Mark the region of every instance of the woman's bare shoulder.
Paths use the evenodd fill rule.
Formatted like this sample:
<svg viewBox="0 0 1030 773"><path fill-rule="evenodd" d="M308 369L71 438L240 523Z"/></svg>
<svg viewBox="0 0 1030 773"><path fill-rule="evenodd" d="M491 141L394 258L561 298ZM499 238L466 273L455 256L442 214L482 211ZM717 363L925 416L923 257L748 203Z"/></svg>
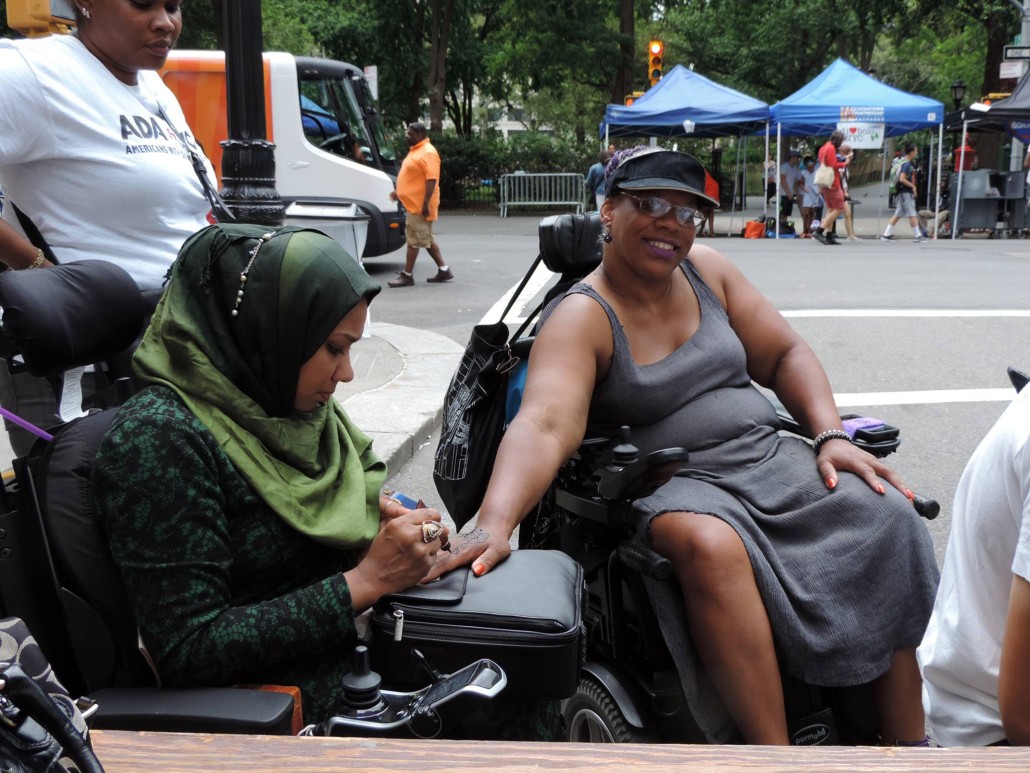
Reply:
<svg viewBox="0 0 1030 773"><path fill-rule="evenodd" d="M568 293L555 307L538 333L536 346L542 344L548 346L583 348L597 352L610 352L612 347L612 337L611 326L606 311L596 299L585 293Z"/></svg>

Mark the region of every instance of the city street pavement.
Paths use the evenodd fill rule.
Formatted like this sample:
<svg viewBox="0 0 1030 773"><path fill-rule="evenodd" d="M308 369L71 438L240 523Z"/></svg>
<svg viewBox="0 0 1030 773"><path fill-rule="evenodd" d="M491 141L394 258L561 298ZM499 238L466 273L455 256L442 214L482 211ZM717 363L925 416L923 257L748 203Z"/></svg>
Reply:
<svg viewBox="0 0 1030 773"><path fill-rule="evenodd" d="M858 206L855 227L862 240L832 247L810 240L747 240L720 236L702 240L728 254L813 346L834 377L851 394L837 394L840 408L880 413L902 426L910 454L897 457L902 474L942 500L948 509L957 474L973 447L1003 408L1007 395L1003 364L1030 366L1027 326L1030 242L974 236L913 244L907 222L899 223L897 243L884 243L877 238L887 220L885 185L853 190ZM436 440L444 394L474 320L436 332L383 321L401 308L384 302L372 305L371 335L353 348L354 381L339 385L336 396L357 424L373 438L375 451L386 461L396 484L424 495L430 504L439 507L424 467ZM437 234L445 248L478 244L475 255L489 262L483 244L496 250L519 244L528 268L541 213L522 213L503 219L492 212L466 213L446 212ZM954 401L946 413L933 394L928 399L888 391L900 388L908 390L986 392L986 400ZM900 342L895 323L873 313L859 325L846 321L849 310L863 315L870 307L913 311L913 320L904 323L905 343ZM761 197L753 197L746 213L717 213L716 234L739 233L744 221L762 214ZM414 296L395 296L410 307L412 325L427 319ZM0 434L0 468L7 469L12 455L4 432ZM946 517L934 527L939 554L946 539ZM376 258L369 268L384 283L389 268ZM533 299L525 298L506 319L516 323ZM952 347L953 358L941 362L941 341ZM920 447L935 448L936 461L913 451ZM468 248L451 252L456 265L461 266ZM965 320L965 309L988 311ZM903 379L897 384L897 363L904 363ZM499 287L494 291L498 299L512 288ZM941 428L946 427L947 443L939 443ZM497 306L483 317L496 321ZM993 316L991 309L1016 311ZM877 285L880 276L889 276L880 289ZM403 469L415 457L411 472Z"/></svg>

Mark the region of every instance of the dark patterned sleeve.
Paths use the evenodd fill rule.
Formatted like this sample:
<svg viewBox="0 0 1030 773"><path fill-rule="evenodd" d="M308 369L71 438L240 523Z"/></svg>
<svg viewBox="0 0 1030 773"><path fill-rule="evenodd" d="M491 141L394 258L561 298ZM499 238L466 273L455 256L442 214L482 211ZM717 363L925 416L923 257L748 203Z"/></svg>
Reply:
<svg viewBox="0 0 1030 773"><path fill-rule="evenodd" d="M232 603L241 590L233 585L233 558L224 486L232 467L209 433L183 405L171 400L148 399L146 391L125 406L105 439L94 468L95 492L115 563L119 566L143 639L166 685L226 685L246 680L266 679L289 664L333 651L346 652L355 644L354 616L348 587L340 572L327 572L323 580L307 576L303 585L255 603ZM274 567L277 544L248 544L247 550L264 551ZM303 565L285 569L305 577Z"/></svg>

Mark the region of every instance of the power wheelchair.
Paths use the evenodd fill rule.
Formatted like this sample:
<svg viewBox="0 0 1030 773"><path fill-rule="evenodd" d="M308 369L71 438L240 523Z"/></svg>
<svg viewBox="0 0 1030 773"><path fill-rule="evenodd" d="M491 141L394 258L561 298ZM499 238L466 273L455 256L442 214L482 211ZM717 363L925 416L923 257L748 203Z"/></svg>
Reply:
<svg viewBox="0 0 1030 773"><path fill-rule="evenodd" d="M652 550L632 510L632 502L650 493L687 461L687 452L678 448L659 450L641 459L626 427L618 437L586 437L577 454L562 466L554 483L520 526L518 547L560 549L582 563L588 585L585 619L588 632L587 655L576 694L563 703L569 741L586 742L630 742L653 741L692 743L740 740L702 673L697 700L716 707L717 720L701 720L685 694L647 590L647 582L673 583L671 564ZM781 674L791 742L795 744L867 744L876 742L877 720L870 687L826 688L808 685L785 673ZM539 226L540 260L560 278L543 299L544 309L599 263L601 223L597 212L583 215L559 215L545 218ZM901 442L897 428L886 425L871 432L857 431L854 442L880 458L894 452ZM517 411L526 364L525 356L509 385L508 419ZM940 511L935 501L917 496L916 510L931 519ZM777 404L782 430L802 435L801 427ZM528 351L532 340L520 342L519 350Z"/></svg>
<svg viewBox="0 0 1030 773"><path fill-rule="evenodd" d="M118 356L140 335L147 311L139 290L127 273L111 264L91 260L38 271L0 273L0 306L4 311L0 335L0 356L20 359L13 367L25 367L32 375L57 379L69 368L93 364L97 388L90 414L57 427L47 428L28 456L14 460L14 475L0 491L0 617L22 618L70 694L86 696L90 726L99 729L265 734L348 735L434 735L442 729L437 708L457 698L443 716L498 693L507 685L506 674L494 661L482 659L443 675L423 660L426 676L403 692L380 689L383 680L370 669L367 648L356 647L353 672L344 679L345 708L324 725L303 727L294 688L278 686L197 688L162 688L142 645L131 609L96 513L91 480L93 459L118 407L133 391L126 357Z"/></svg>

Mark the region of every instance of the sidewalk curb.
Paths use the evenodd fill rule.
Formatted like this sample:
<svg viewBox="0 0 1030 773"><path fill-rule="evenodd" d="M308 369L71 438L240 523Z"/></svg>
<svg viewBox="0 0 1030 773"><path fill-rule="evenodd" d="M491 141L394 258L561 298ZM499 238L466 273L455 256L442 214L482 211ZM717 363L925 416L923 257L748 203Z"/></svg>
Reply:
<svg viewBox="0 0 1030 773"><path fill-rule="evenodd" d="M341 403L355 424L372 438L374 451L387 465L390 474L395 473L412 458L419 446L427 440L441 421L444 395L464 350L462 346L439 334L393 324L373 321L371 332L395 348L402 359L400 374L386 384L352 396Z"/></svg>

